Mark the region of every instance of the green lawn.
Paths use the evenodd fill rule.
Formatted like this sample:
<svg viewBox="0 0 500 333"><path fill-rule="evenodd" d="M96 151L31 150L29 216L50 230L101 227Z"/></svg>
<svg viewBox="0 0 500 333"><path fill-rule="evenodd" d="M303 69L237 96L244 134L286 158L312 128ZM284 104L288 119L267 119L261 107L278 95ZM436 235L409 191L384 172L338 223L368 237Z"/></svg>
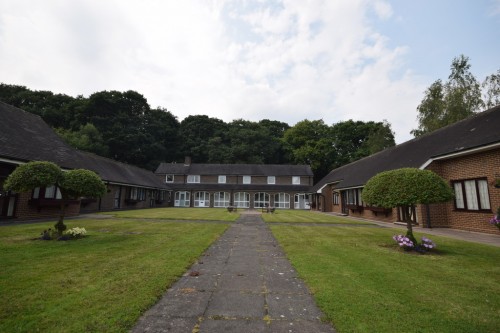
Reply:
<svg viewBox="0 0 500 333"><path fill-rule="evenodd" d="M399 231L375 228L349 227L340 228L315 226L272 225L271 229L286 252L289 259L315 295L315 299L339 333L358 332L498 332L500 325L500 248L431 236L427 236L438 244L438 253L422 255L406 253L398 249L391 237Z"/></svg>
<svg viewBox="0 0 500 333"><path fill-rule="evenodd" d="M229 212L224 208L178 208L171 207L169 208L160 208L146 209L130 210L107 212L101 214L113 215L114 217L125 218L167 219L176 220L201 220L224 221L234 221L238 219L240 213Z"/></svg>
<svg viewBox="0 0 500 333"><path fill-rule="evenodd" d="M163 293L228 226L228 224L213 223L165 222L161 223L130 220L101 219L97 220L66 220L68 227L85 227L89 235L83 239L68 241L50 241L32 240L45 228L52 227L53 223L39 223L0 227L0 332L127 332L145 310L152 306Z"/></svg>
<svg viewBox="0 0 500 333"><path fill-rule="evenodd" d="M346 224L370 224L369 222L365 222L352 219L348 219L343 217L331 215L313 211L305 210L276 210L275 213L263 213L262 217L265 222L275 222L298 223L323 223Z"/></svg>

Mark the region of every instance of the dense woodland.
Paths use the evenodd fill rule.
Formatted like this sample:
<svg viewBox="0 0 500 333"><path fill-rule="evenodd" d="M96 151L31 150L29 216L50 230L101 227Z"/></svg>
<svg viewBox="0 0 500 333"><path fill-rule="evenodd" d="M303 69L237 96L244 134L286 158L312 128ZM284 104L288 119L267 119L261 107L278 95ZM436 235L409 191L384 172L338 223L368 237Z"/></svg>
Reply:
<svg viewBox="0 0 500 333"><path fill-rule="evenodd" d="M142 167L154 171L160 162L182 162L185 156L191 156L193 163L309 164L313 170L316 180L320 179L332 169L351 162L394 145L394 134L386 121L378 122L344 121L329 125L320 120L304 120L292 126L283 122L266 119L256 122L238 119L228 123L205 115L193 115L179 121L175 115L163 108L151 108L144 96L134 91L101 91L86 97L81 96L73 97L48 91L34 91L23 86L0 84L0 100L42 117L68 143L76 148Z"/></svg>

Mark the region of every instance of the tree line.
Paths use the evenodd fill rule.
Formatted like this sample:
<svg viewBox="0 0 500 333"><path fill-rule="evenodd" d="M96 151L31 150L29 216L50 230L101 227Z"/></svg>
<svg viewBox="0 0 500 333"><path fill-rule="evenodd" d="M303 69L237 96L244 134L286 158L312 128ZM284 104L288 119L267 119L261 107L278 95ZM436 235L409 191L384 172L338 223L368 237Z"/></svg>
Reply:
<svg viewBox="0 0 500 333"><path fill-rule="evenodd" d="M310 164L317 180L326 175L330 170L395 145L394 134L388 122L358 121L348 120L329 125L322 120L303 120L292 126L284 122L266 119L257 122L239 119L228 122L204 115L191 115L181 121L165 108L151 108L144 96L134 91L100 91L87 97L79 96L75 97L46 91L35 91L19 85L0 84L0 100L40 116L48 124L69 144L76 148L155 171L160 162L182 162L185 156L190 156L195 163Z"/></svg>

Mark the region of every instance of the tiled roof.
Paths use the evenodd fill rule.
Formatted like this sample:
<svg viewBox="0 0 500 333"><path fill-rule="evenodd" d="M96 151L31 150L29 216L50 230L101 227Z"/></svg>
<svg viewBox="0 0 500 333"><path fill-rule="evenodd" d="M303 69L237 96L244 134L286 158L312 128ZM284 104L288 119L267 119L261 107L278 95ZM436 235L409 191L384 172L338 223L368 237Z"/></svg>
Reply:
<svg viewBox="0 0 500 333"><path fill-rule="evenodd" d="M35 161L48 161L53 162L64 168L74 168L78 167L78 156L73 148L63 142L57 134L37 115L22 110L4 103L0 101L0 158L10 159L22 162Z"/></svg>
<svg viewBox="0 0 500 333"><path fill-rule="evenodd" d="M194 163L189 165L185 165L181 163L161 163L155 172L156 174L195 175L239 175L262 176L313 176L313 174L310 167L306 165L276 165L254 164L200 164Z"/></svg>
<svg viewBox="0 0 500 333"><path fill-rule="evenodd" d="M143 169L89 153L76 150L65 143L40 117L4 103L0 102L0 158L21 162L36 161L48 161L53 162L63 168L71 169L80 168L88 169L98 173L103 180L118 183L148 187L165 188L163 182L151 172Z"/></svg>
<svg viewBox="0 0 500 333"><path fill-rule="evenodd" d="M349 164L333 170L313 187L313 191L319 190L326 184L339 182L337 188L344 188L362 186L373 176L383 171L407 167L421 167L432 158L465 151L500 142L500 106L478 113L471 117L428 134L411 140Z"/></svg>
<svg viewBox="0 0 500 333"><path fill-rule="evenodd" d="M99 156L91 153L79 151L81 158L79 168L83 168L92 170L100 175L101 179L115 183L134 185L146 187L161 188L165 188L165 184L153 172L131 165L115 161L114 160Z"/></svg>

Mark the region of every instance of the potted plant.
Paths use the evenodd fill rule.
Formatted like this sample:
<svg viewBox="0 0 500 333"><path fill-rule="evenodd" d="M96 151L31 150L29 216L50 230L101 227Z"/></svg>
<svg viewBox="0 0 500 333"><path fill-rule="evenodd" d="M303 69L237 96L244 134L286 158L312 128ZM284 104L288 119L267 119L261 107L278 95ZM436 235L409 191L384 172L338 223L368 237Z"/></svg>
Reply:
<svg viewBox="0 0 500 333"><path fill-rule="evenodd" d="M488 222L491 224L495 226L500 229L500 207L498 207L497 211L496 216L495 216Z"/></svg>

